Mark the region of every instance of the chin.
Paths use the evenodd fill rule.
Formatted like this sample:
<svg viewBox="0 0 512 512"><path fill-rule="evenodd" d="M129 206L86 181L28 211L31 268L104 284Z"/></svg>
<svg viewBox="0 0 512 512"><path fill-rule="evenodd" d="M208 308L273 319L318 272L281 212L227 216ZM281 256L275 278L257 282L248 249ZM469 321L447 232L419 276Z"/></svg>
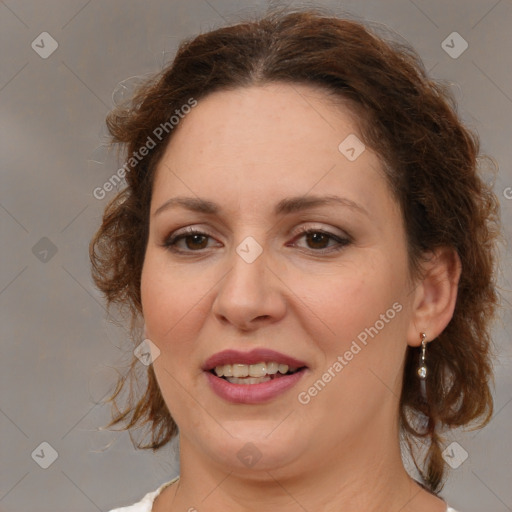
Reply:
<svg viewBox="0 0 512 512"><path fill-rule="evenodd" d="M291 418L281 423L273 421L260 421L262 420L224 422L221 438L209 437L207 446L205 440L201 438L201 452L209 454L211 458L228 471L232 470L243 474L256 476L258 472L276 471L290 465L299 458L302 453L308 450L308 444L307 436L303 428L300 436L298 429L285 428L286 421L291 421Z"/></svg>

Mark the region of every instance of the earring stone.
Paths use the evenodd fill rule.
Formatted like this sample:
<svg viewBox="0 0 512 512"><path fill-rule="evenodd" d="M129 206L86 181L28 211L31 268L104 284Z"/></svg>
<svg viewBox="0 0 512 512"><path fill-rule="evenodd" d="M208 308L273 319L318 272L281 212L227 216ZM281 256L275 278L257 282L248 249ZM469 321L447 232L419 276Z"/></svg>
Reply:
<svg viewBox="0 0 512 512"><path fill-rule="evenodd" d="M420 365L417 371L417 375L418 375L420 379L424 380L427 376L427 368L425 363L426 343L426 336L425 332L420 334L421 340L421 348Z"/></svg>

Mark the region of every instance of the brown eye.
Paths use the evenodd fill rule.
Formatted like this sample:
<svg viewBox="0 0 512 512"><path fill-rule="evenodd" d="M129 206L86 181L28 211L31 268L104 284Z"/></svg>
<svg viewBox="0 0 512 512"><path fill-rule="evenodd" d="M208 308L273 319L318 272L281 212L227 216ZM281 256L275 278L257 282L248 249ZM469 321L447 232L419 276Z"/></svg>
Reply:
<svg viewBox="0 0 512 512"><path fill-rule="evenodd" d="M185 241L187 248L192 249L202 249L206 247L207 245L207 241L208 237L205 235L196 234L198 235L187 235L182 237Z"/></svg>
<svg viewBox="0 0 512 512"><path fill-rule="evenodd" d="M323 254L321 253L335 252L340 250L351 243L351 241L348 237L344 238L322 230L311 228L302 228L296 240L305 239L307 244L306 248L318 253ZM330 245L329 247L330 242L334 242Z"/></svg>
<svg viewBox="0 0 512 512"><path fill-rule="evenodd" d="M330 236L322 232L311 232L306 235L306 239L312 248L321 249L327 247L330 239Z"/></svg>
<svg viewBox="0 0 512 512"><path fill-rule="evenodd" d="M177 235L172 235L165 240L163 246L174 252L199 252L200 250L208 248L208 240L212 238L207 234L193 229L189 229L185 232ZM184 241L184 245L179 242Z"/></svg>

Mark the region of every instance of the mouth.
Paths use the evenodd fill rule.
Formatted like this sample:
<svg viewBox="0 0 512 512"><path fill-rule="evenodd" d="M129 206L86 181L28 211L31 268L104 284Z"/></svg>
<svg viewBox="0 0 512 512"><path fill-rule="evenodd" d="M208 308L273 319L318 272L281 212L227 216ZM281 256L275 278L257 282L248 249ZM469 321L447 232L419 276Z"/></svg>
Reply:
<svg viewBox="0 0 512 512"><path fill-rule="evenodd" d="M211 388L219 397L233 403L257 404L270 401L294 386L303 376L307 372L308 368L304 362L281 353L265 349L256 349L250 352L243 352L231 350L220 352L209 358L202 367Z"/></svg>
<svg viewBox="0 0 512 512"><path fill-rule="evenodd" d="M305 369L305 366L299 368L290 366L274 361L269 361L250 365L241 363L219 365L209 371L212 374L223 379L232 384L251 385L258 384L281 378L287 375L292 375Z"/></svg>

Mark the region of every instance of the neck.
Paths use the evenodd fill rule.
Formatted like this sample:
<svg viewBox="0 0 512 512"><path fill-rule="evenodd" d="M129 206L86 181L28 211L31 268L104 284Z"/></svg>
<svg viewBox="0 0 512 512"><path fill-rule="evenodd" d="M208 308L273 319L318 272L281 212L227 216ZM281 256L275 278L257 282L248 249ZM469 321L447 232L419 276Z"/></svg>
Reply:
<svg viewBox="0 0 512 512"><path fill-rule="evenodd" d="M319 460L312 457L307 466L297 467L298 462L273 470L254 472L249 476L238 476L236 468L224 468L208 459L185 438L181 438L180 454L181 464L180 481L174 493L170 510L222 510L228 512L248 511L293 512L300 510L359 512L378 512L397 510L408 512L426 510L444 512L446 508L442 501L422 489L408 475L403 466L397 434L364 436L359 433L358 440L345 440L338 446L322 452L330 454L330 458Z"/></svg>

